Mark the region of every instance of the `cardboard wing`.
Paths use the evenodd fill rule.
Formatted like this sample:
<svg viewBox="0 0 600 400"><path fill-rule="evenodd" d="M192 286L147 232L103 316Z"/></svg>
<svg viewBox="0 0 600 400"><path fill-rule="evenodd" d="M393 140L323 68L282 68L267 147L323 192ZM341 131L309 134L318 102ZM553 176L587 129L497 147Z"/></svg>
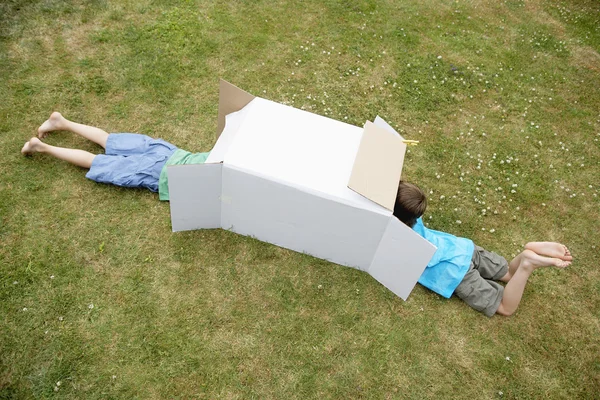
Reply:
<svg viewBox="0 0 600 400"><path fill-rule="evenodd" d="M366 271L399 296L406 299L435 250L433 246L396 219L391 212L402 165L404 145L398 135L382 127L381 121L369 122L364 129L253 96L222 80L219 112L227 112L216 144L205 164L168 166L171 215L173 231L196 229L222 228L343 265ZM403 152L400 161L394 151L382 151L379 146L393 146ZM358 182L353 191L347 187L352 178ZM391 174L378 175L383 170L393 170Z"/></svg>
<svg viewBox="0 0 600 400"><path fill-rule="evenodd" d="M240 110L256 97L250 94L222 79L220 81L220 89L218 115L217 138L220 136L225 126L225 119L227 115Z"/></svg>
<svg viewBox="0 0 600 400"><path fill-rule="evenodd" d="M357 153L348 187L389 210L393 211L394 204L402 169L406 147L400 135L376 124L368 121L365 125L360 146Z"/></svg>

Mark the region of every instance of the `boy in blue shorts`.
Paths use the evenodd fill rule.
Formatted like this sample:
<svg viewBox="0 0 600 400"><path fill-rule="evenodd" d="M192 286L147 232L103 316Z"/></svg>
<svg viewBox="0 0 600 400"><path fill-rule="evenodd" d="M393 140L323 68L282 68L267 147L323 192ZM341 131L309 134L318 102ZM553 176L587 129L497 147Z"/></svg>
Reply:
<svg viewBox="0 0 600 400"><path fill-rule="evenodd" d="M516 310L521 300L528 278L535 269L550 266L564 268L570 265L573 259L567 247L559 243L549 242L530 242L525 245L525 249L510 262L498 255L475 245L471 240L454 236L450 234L429 229L424 226L421 217L425 212L427 201L425 194L415 185L401 181L399 187L394 209L394 215L424 238L436 246L437 250L419 280L422 285L447 298L454 293L472 307L490 317L497 313L506 316L512 315ZM505 282L505 287L495 281Z"/></svg>
<svg viewBox="0 0 600 400"><path fill-rule="evenodd" d="M38 129L38 137L33 138L26 142L21 151L25 155L31 155L35 153L42 153L47 154L81 167L89 169L85 177L97 182L113 184L119 186L141 188L146 188L154 192L159 192L159 200L169 200L168 183L166 165L196 164L205 162L210 153L192 153L179 149L175 146L161 139L154 139L142 134L122 133L110 134L99 128L85 125L70 121L65 118L58 112L54 112ZM50 132L59 130L69 131L77 134L105 148L105 154L93 154L83 150L58 147L49 145L39 140L45 138Z"/></svg>

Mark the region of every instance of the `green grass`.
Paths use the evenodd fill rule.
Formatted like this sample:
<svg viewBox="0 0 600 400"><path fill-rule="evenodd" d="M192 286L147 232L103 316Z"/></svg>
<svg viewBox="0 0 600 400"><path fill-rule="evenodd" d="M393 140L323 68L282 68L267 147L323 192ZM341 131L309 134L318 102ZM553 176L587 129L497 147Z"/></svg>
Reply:
<svg viewBox="0 0 600 400"><path fill-rule="evenodd" d="M598 271L600 155L600 6L593 0L471 1L201 1L7 0L0 7L0 398L130 399L139 398L595 398L600 386L600 275ZM18 151L54 109L71 119L113 131L139 132L160 137L192 151L208 151L214 143L219 78L223 78L256 95L358 125L380 114L407 137L422 142L408 154L403 175L430 192L428 226L461 235L510 258L530 239L566 242L577 259L568 270L544 269L533 274L517 314L509 318L485 318L455 298L447 300L418 286L405 303L366 274L220 230L171 233L168 205L149 192L111 187L85 180L83 170L43 156L25 158ZM48 143L100 152L99 147L64 132L49 136Z"/></svg>

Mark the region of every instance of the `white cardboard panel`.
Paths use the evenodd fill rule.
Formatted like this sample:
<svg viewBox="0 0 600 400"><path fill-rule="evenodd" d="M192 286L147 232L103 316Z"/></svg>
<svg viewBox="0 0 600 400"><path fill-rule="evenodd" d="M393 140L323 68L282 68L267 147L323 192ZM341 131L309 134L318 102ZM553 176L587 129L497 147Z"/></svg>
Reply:
<svg viewBox="0 0 600 400"><path fill-rule="evenodd" d="M294 186L322 192L326 196L333 196L357 206L385 213L385 209L351 190L347 186L362 135L362 129L345 123L260 98L256 98L244 108L243 122L223 159L225 164L234 166ZM227 124L234 121L227 120Z"/></svg>
<svg viewBox="0 0 600 400"><path fill-rule="evenodd" d="M224 165L223 171L222 224L223 228L267 242L343 265L365 270L370 265L381 238L391 217L367 210L340 203L334 199L323 197L314 192L309 192L262 177L254 175L239 169Z"/></svg>
<svg viewBox="0 0 600 400"><path fill-rule="evenodd" d="M167 166L172 230L176 231L217 228L221 228L221 203L220 199L222 183L222 164L194 164L190 165Z"/></svg>
<svg viewBox="0 0 600 400"><path fill-rule="evenodd" d="M373 261L367 272L386 287L401 298L406 300L436 250L435 246L417 234L410 228L393 216L389 222Z"/></svg>

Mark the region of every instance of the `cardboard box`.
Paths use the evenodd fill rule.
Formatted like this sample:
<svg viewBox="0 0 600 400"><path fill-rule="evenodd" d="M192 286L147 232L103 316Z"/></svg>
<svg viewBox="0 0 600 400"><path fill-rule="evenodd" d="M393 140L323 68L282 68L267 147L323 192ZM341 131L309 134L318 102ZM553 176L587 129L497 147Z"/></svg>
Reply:
<svg viewBox="0 0 600 400"><path fill-rule="evenodd" d="M360 269L368 273L401 298L407 298L436 249L428 242L392 215L406 147L400 135L379 117L361 128L254 96L226 82L221 80L217 142L205 164L168 166L171 218L173 231L221 228L346 266Z"/></svg>

